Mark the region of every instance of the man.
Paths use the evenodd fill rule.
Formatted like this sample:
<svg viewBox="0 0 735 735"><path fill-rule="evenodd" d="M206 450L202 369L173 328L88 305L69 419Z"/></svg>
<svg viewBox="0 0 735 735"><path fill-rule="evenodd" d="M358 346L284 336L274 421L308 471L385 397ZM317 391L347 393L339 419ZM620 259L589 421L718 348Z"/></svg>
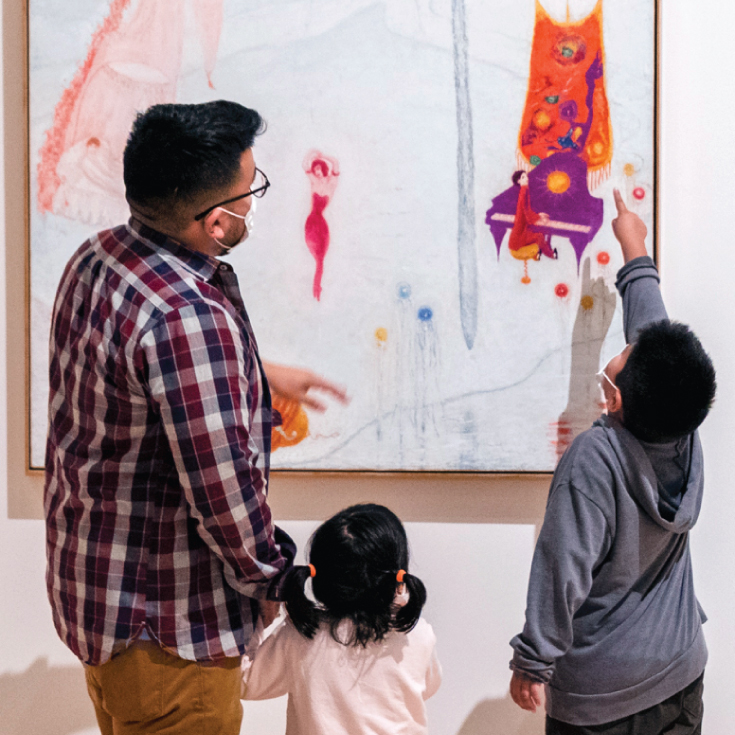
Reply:
<svg viewBox="0 0 735 735"><path fill-rule="evenodd" d="M249 236L255 199L266 193L269 180L256 168L251 147L264 125L258 113L228 101L194 105L158 105L136 118L124 155L124 178L132 216L128 224L98 233L81 246L64 270L55 303L51 330L50 423L46 464L45 508L47 523L48 587L57 633L85 665L88 687L103 734L166 732L239 734L241 721L239 664L262 606L278 598L280 581L292 562L295 548L289 537L273 525L266 500L272 416L269 382L274 391L318 408L322 405L306 391L316 387L344 401L343 391L307 371L274 366L264 369L233 269L217 259Z"/></svg>
<svg viewBox="0 0 735 735"><path fill-rule="evenodd" d="M699 340L686 326L669 321L660 294L656 267L645 251L646 225L627 209L618 191L614 192L619 215L612 225L626 260L616 283L622 297L626 348L599 373L608 413L575 440L562 458L555 473L532 566L524 631L513 639L511 696L520 707L535 712L546 684L546 735L697 735L701 733L703 677L707 654L702 628L705 618L694 593L688 534L698 518L703 492L703 459L697 431L716 395L715 371Z"/></svg>

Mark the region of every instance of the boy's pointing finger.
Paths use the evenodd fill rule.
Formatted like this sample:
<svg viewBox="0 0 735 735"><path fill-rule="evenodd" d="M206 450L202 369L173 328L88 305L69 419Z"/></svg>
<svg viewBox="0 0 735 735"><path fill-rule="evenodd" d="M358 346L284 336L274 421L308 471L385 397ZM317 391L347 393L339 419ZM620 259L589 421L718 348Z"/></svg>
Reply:
<svg viewBox="0 0 735 735"><path fill-rule="evenodd" d="M618 213L621 214L628 211L627 207L623 198L619 190L617 188L613 189L613 193Z"/></svg>

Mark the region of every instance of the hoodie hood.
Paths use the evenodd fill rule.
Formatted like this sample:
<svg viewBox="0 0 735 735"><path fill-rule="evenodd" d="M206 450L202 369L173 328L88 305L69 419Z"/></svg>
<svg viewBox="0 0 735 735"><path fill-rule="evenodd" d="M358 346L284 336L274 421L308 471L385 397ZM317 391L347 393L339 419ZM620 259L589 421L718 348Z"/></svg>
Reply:
<svg viewBox="0 0 735 735"><path fill-rule="evenodd" d="M662 517L659 507L662 489L652 463L638 439L615 417L603 415L593 425L602 428L619 464L631 496L650 518L659 526L675 533L685 533L694 526L698 518L701 506L703 491L703 458L701 446L697 432L692 433L688 439L691 443L689 455L690 459L685 475L685 484L680 505L671 521Z"/></svg>

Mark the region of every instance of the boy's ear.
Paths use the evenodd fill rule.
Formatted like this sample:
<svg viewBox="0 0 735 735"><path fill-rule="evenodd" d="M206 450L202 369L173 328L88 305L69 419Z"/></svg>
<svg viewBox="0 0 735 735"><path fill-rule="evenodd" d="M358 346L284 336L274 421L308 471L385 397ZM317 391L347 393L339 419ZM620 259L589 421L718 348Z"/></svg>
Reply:
<svg viewBox="0 0 735 735"><path fill-rule="evenodd" d="M622 401L622 396L618 387L612 394L607 396L607 409L609 414L613 414L621 412L623 406Z"/></svg>

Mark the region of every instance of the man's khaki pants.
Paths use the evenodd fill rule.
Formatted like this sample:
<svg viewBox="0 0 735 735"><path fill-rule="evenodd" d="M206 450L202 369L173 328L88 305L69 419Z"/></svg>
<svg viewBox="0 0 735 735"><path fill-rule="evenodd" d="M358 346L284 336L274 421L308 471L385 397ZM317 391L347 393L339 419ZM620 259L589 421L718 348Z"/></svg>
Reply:
<svg viewBox="0 0 735 735"><path fill-rule="evenodd" d="M95 707L97 719L102 735L141 735L151 733L171 735L239 735L242 717L240 658L230 658L214 663L202 663L184 660L166 652L157 643L150 641L138 641L103 665L85 667L88 690Z"/></svg>

